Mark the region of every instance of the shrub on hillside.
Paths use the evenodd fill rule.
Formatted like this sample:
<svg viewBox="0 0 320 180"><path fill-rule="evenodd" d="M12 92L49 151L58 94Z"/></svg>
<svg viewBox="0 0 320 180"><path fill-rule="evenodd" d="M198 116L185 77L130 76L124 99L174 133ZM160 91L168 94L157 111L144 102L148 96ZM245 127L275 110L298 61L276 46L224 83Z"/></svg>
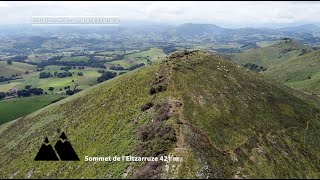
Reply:
<svg viewBox="0 0 320 180"><path fill-rule="evenodd" d="M156 178L160 178L159 174L160 175L162 171L161 167L162 163L161 161L149 161L151 162L146 162L145 166L144 166L140 169L135 172L134 177L138 179L147 179Z"/></svg>
<svg viewBox="0 0 320 180"><path fill-rule="evenodd" d="M138 128L138 136L139 138L142 142L137 145L135 150L138 155L145 156L157 156L162 154L168 151L174 143L176 141L176 137L174 129L167 125L162 122L161 122L154 121L149 124L142 126Z"/></svg>
<svg viewBox="0 0 320 180"><path fill-rule="evenodd" d="M109 71L104 72L100 77L98 77L97 81L100 83L107 80L111 79L117 76L117 73L115 72Z"/></svg>
<svg viewBox="0 0 320 180"><path fill-rule="evenodd" d="M166 91L167 85L165 84L160 84L156 85L150 88L149 92L151 96L152 95L160 92Z"/></svg>
<svg viewBox="0 0 320 180"><path fill-rule="evenodd" d="M145 105L141 106L141 111L145 111L151 108L154 104L151 102L146 103Z"/></svg>
<svg viewBox="0 0 320 180"><path fill-rule="evenodd" d="M73 89L75 90L68 89L66 92L67 95L72 95L81 91L83 90L79 89Z"/></svg>
<svg viewBox="0 0 320 180"><path fill-rule="evenodd" d="M162 121L166 120L170 118L170 109L171 105L168 103L165 103L161 104L157 104L156 107L157 113L155 119L155 121Z"/></svg>
<svg viewBox="0 0 320 180"><path fill-rule="evenodd" d="M72 77L73 76L71 72L60 72L62 73L58 73L55 75L59 78Z"/></svg>
<svg viewBox="0 0 320 180"><path fill-rule="evenodd" d="M163 124L165 123L155 122L155 121L147 125L142 126L138 128L138 136L140 140L144 142L147 141L152 140L156 138L164 138L164 140L173 140L175 139L171 137L170 133L174 131L173 130L170 126Z"/></svg>
<svg viewBox="0 0 320 180"><path fill-rule="evenodd" d="M139 68L145 65L144 63L139 63L141 64L137 64L132 66L127 69L130 71L131 71L135 69Z"/></svg>
<svg viewBox="0 0 320 180"><path fill-rule="evenodd" d="M39 74L39 78L42 78L40 79L45 78L53 77L53 75L49 72L42 72Z"/></svg>
<svg viewBox="0 0 320 180"><path fill-rule="evenodd" d="M119 65L114 65L110 67L110 70L124 70L126 69Z"/></svg>
<svg viewBox="0 0 320 180"><path fill-rule="evenodd" d="M247 63L242 66L244 67L251 70L259 72L261 71L265 71L268 69L266 67L257 65L258 64L249 63Z"/></svg>

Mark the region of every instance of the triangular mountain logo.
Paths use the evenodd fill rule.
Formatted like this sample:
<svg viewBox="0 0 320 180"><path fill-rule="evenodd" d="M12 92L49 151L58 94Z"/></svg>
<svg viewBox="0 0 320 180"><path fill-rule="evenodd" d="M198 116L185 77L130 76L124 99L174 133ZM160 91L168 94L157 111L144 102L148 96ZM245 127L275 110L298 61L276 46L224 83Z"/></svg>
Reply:
<svg viewBox="0 0 320 180"><path fill-rule="evenodd" d="M63 131L62 133L59 138L59 139L53 147L52 146L49 142L48 138L46 137L41 147L34 160L37 161L60 161L58 160L65 161L78 161L80 160L73 148L67 137Z"/></svg>
<svg viewBox="0 0 320 180"><path fill-rule="evenodd" d="M40 148L40 149L34 160L37 161L45 160L48 161L57 161L59 160L57 156L56 155L56 154L51 145L50 143L49 145L49 141L47 137L46 137L44 142Z"/></svg>

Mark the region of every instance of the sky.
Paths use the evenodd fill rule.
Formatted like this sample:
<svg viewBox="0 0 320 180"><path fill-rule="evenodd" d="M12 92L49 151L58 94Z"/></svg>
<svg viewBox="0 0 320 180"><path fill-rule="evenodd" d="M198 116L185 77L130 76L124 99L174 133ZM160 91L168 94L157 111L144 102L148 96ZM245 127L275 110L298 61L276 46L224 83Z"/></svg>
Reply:
<svg viewBox="0 0 320 180"><path fill-rule="evenodd" d="M28 2L0 1L0 24L21 24L30 23L33 16L114 16L119 17L121 26L121 22L144 22L174 24L191 23L207 23L219 25L223 27L272 27L303 24L315 24L320 25L320 2L292 1L271 2L264 1L260 2L248 1L231 1L227 2L221 1L185 1L187 2L179 1L138 1L134 2L116 1L98 1L94 2L90 1L66 1L62 2L48 1L30 1Z"/></svg>

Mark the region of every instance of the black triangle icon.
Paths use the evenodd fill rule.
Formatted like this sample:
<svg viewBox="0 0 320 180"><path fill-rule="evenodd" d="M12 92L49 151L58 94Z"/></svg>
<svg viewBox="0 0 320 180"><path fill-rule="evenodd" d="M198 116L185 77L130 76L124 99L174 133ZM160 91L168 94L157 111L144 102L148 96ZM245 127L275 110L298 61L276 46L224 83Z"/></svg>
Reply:
<svg viewBox="0 0 320 180"><path fill-rule="evenodd" d="M67 138L64 132L62 132L62 134L60 136L61 139L66 140L67 140Z"/></svg>
<svg viewBox="0 0 320 180"><path fill-rule="evenodd" d="M54 147L57 152L59 156L62 161L80 161L80 160L73 148L71 144L68 140L64 132L63 131L60 137L62 140L58 140L55 145ZM63 140L65 141L63 143L62 139Z"/></svg>
<svg viewBox="0 0 320 180"><path fill-rule="evenodd" d="M48 138L46 137L44 141L47 145L49 142Z"/></svg>
<svg viewBox="0 0 320 180"><path fill-rule="evenodd" d="M44 142L40 148L40 149L37 154L34 160L37 161L59 161L59 159L56 154L51 145L52 144L48 144L49 142L48 138L46 137L44 141Z"/></svg>

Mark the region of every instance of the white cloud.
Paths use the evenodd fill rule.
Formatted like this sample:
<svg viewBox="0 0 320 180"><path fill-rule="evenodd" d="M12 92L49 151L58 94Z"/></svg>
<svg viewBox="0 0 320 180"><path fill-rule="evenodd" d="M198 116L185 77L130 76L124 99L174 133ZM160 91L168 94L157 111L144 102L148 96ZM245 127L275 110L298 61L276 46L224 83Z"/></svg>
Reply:
<svg viewBox="0 0 320 180"><path fill-rule="evenodd" d="M180 23L188 22L213 23L220 25L230 25L251 26L268 24L311 23L318 23L320 19L320 3L314 2L224 2L220 1L212 2L191 1L183 2L159 2L155 1L151 2L138 2L110 1L106 2L99 1L95 2L89 1L73 2L67 1L63 2L46 2L48 1L38 2L0 2L0 24L19 23L29 23L32 16L84 16L92 15L93 16L119 16L121 20L140 20L157 22Z"/></svg>

